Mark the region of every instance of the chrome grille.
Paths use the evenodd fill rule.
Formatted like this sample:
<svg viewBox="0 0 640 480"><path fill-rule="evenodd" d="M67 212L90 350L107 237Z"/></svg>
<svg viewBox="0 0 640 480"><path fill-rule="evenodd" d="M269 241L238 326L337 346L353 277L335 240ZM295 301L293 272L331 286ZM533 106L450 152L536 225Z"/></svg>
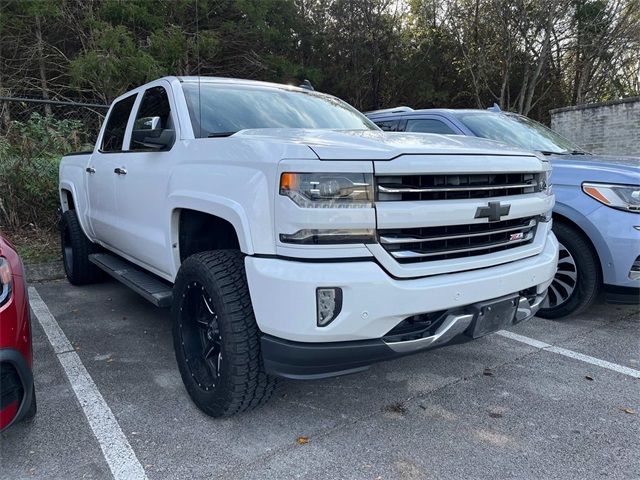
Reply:
<svg viewBox="0 0 640 480"><path fill-rule="evenodd" d="M379 241L383 248L400 263L406 263L452 259L487 254L525 245L533 241L537 224L537 217L528 217L497 222L415 228L378 230Z"/></svg>
<svg viewBox="0 0 640 480"><path fill-rule="evenodd" d="M377 176L377 192L379 201L419 200L437 200L491 198L540 192L543 187L540 183L540 174L534 173L498 173L486 174L477 174L415 175L391 176Z"/></svg>

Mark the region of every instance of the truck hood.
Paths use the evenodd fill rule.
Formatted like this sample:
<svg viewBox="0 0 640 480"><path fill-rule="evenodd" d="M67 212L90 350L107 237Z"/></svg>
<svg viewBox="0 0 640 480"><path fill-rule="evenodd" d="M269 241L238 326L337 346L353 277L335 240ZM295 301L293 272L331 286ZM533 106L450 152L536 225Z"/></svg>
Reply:
<svg viewBox="0 0 640 480"><path fill-rule="evenodd" d="M585 181L590 181L619 183L640 184L640 158L634 157L595 155L552 155L548 157L553 167L552 182L557 184L578 185Z"/></svg>
<svg viewBox="0 0 640 480"><path fill-rule="evenodd" d="M289 129L288 129L247 129L237 133L232 137L259 140L267 142L305 144L322 160L390 160L404 154L487 155L532 156L532 153L499 143L479 138L454 135L420 134L366 130Z"/></svg>

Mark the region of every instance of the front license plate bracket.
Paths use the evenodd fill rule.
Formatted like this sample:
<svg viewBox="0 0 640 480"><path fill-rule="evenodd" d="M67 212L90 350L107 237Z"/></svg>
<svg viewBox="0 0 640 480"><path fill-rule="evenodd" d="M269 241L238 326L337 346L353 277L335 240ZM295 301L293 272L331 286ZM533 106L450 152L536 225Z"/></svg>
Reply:
<svg viewBox="0 0 640 480"><path fill-rule="evenodd" d="M504 297L485 302L481 302L472 306L475 311L474 321L469 331L471 337L478 338L512 325L517 311L519 295L511 295L513 296Z"/></svg>

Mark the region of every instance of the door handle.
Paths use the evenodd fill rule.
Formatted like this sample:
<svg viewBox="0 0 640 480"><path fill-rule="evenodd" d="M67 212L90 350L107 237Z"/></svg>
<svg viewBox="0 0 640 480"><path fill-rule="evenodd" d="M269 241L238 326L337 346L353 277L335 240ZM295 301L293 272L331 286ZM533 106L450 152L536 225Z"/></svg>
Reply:
<svg viewBox="0 0 640 480"><path fill-rule="evenodd" d="M90 174L94 174L96 171L94 167L87 167L86 170L86 172Z"/></svg>
<svg viewBox="0 0 640 480"><path fill-rule="evenodd" d="M119 175L125 175L127 174L127 170L126 169L121 167L118 167L114 169L114 173L118 174Z"/></svg>

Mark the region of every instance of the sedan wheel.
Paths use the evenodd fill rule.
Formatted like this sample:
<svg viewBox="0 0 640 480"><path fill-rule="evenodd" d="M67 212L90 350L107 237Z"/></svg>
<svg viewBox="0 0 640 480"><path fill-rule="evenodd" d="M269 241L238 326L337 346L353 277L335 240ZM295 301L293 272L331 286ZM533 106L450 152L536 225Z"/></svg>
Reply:
<svg viewBox="0 0 640 480"><path fill-rule="evenodd" d="M563 244L559 244L559 253L558 270L549 288L547 296L540 308L552 308L557 307L565 303L572 296L577 284L577 266L575 260L567 248Z"/></svg>

